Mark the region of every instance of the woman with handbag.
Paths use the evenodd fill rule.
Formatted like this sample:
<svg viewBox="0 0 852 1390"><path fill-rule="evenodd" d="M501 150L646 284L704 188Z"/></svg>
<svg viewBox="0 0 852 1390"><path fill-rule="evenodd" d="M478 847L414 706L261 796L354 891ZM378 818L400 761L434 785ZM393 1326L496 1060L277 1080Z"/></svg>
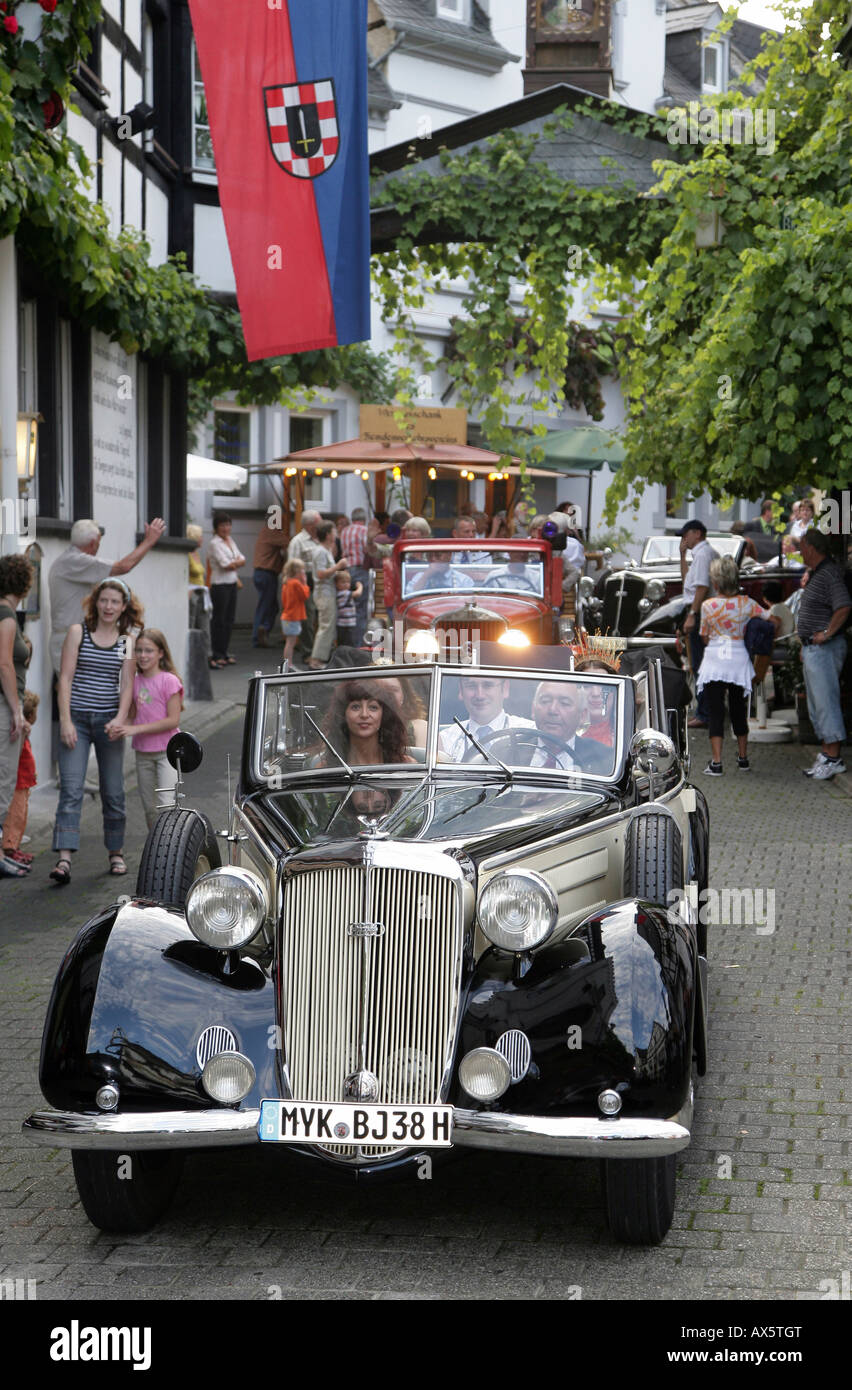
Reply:
<svg viewBox="0 0 852 1390"><path fill-rule="evenodd" d="M242 586L237 573L247 562L231 538L232 517L222 510L213 513L213 536L208 548L208 558L210 566L210 582L209 589L212 606L210 669L218 669L237 662L228 651L235 616L237 592Z"/></svg>
<svg viewBox="0 0 852 1390"><path fill-rule="evenodd" d="M710 580L718 596L704 600L701 610L700 634L706 645L697 678L697 691L705 694L712 756L703 772L717 777L723 774L722 759L725 701L726 693L732 726L737 741L739 770L750 771L747 748L748 732L748 703L755 672L745 641L745 630L752 617L776 622L765 609L748 596L739 592L739 570L732 556L721 556L710 563Z"/></svg>

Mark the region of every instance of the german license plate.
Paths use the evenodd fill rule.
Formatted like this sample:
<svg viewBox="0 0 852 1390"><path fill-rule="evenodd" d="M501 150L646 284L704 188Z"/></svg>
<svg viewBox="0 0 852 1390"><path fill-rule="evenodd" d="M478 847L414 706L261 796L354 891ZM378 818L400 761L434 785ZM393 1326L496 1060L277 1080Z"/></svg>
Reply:
<svg viewBox="0 0 852 1390"><path fill-rule="evenodd" d="M329 1105L296 1101L264 1100L261 1105L259 1137L262 1141L284 1143L403 1144L424 1147L450 1146L452 1142L452 1106L400 1106L342 1103Z"/></svg>

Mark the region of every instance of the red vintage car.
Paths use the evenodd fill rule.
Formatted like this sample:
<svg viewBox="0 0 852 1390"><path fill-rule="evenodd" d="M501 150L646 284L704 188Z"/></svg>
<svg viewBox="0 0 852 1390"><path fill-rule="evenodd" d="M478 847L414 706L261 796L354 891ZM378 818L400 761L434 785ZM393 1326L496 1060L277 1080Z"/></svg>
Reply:
<svg viewBox="0 0 852 1390"><path fill-rule="evenodd" d="M454 538L397 541L393 553L399 599L394 611L395 620L402 621L404 634L414 629L442 631L478 631L481 641L496 641L508 630L521 631L533 645L552 645L560 642L558 624L563 599L562 584L563 569L561 553L554 553L549 541L525 538L473 540Z"/></svg>

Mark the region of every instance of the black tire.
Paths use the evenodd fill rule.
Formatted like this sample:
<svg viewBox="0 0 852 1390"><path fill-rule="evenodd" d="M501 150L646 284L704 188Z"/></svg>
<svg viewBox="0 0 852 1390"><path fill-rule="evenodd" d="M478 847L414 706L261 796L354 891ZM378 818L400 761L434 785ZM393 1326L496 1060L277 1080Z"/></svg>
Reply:
<svg viewBox="0 0 852 1390"><path fill-rule="evenodd" d="M674 1154L657 1158L604 1160L601 1165L608 1227L616 1239L628 1244L649 1245L660 1244L670 1228L675 1208L676 1160ZM633 817L629 824L625 848L624 895L669 908L669 892L683 887L682 837L678 826L670 816L650 810Z"/></svg>
<svg viewBox="0 0 852 1390"><path fill-rule="evenodd" d="M611 1159L602 1161L603 1187L609 1229L615 1239L628 1244L645 1245L658 1245L669 1231L674 1214L676 1181L676 1156L672 1154L663 1157L642 1159Z"/></svg>
<svg viewBox="0 0 852 1390"><path fill-rule="evenodd" d="M633 897L665 907L670 907L669 893L683 887L682 837L679 828L673 818L661 812L649 811L633 816L629 823L625 845L624 892L626 897Z"/></svg>
<svg viewBox="0 0 852 1390"><path fill-rule="evenodd" d="M74 1149L72 1156L74 1176L83 1208L92 1224L104 1231L130 1233L148 1231L168 1208L180 1179L184 1154L165 1151L124 1151L92 1152Z"/></svg>
<svg viewBox="0 0 852 1390"><path fill-rule="evenodd" d="M136 884L137 895L182 907L191 883L202 873L221 866L221 859L217 841L208 819L196 811L171 808L160 814L149 833L143 852Z"/></svg>

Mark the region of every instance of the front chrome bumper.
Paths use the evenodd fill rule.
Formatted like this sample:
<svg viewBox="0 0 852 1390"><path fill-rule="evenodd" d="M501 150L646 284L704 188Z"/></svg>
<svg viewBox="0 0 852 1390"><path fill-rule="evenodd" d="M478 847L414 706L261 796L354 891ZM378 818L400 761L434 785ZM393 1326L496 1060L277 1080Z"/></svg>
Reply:
<svg viewBox="0 0 852 1390"><path fill-rule="evenodd" d="M692 1097L678 1114L667 1120L638 1119L550 1118L454 1109L452 1139L454 1145L492 1150L570 1157L657 1157L678 1151L690 1143ZM23 1133L34 1142L55 1147L113 1150L126 1146L133 1149L179 1149L247 1145L258 1142L259 1109L236 1111L218 1109L206 1111L176 1111L116 1114L39 1111L22 1124Z"/></svg>

